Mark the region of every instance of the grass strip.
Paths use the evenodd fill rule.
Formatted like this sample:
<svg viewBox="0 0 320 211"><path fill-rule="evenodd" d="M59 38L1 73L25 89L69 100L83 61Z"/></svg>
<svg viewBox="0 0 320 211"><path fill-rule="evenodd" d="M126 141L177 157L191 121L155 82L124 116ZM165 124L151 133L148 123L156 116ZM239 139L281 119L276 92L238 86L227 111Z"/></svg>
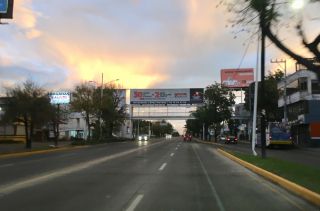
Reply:
<svg viewBox="0 0 320 211"><path fill-rule="evenodd" d="M227 151L231 154L241 159L250 163L266 170L273 173L286 179L302 186L308 189L320 194L320 169L313 167L300 164L275 158L271 158L271 157L263 159L261 157L257 157L252 155L245 154L237 152L233 152Z"/></svg>

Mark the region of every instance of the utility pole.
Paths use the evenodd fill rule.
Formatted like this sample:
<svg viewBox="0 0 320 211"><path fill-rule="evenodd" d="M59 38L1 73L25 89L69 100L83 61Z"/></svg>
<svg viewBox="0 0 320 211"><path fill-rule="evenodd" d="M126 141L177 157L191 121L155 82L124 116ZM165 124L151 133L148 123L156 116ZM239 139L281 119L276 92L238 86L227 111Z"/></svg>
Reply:
<svg viewBox="0 0 320 211"><path fill-rule="evenodd" d="M269 62L274 63L280 64L278 63L284 63L284 123L287 124L287 95L286 93L287 89L286 70L287 69L286 66L286 60L284 59L280 59L282 60L275 59L277 60L272 60Z"/></svg>
<svg viewBox="0 0 320 211"><path fill-rule="evenodd" d="M260 16L261 38L261 94L262 94L261 98L263 102L262 101L261 114L261 138L260 136L261 144L261 154L262 158L266 158L266 125L265 118L266 112L264 108L265 94L265 88L264 84L265 78L265 39L266 35L265 34L266 20L265 15L266 17L266 5L264 5L263 4L262 9Z"/></svg>

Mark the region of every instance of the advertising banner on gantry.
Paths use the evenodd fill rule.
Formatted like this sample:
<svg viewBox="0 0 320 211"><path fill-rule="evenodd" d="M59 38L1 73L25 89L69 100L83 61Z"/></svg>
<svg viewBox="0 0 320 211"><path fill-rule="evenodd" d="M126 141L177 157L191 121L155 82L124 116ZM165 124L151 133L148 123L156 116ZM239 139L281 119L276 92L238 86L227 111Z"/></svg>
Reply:
<svg viewBox="0 0 320 211"><path fill-rule="evenodd" d="M249 87L250 83L252 83L254 80L254 69L252 68L240 68L238 69L222 69L221 72L221 82L222 86L230 88L242 88Z"/></svg>
<svg viewBox="0 0 320 211"><path fill-rule="evenodd" d="M203 89L201 88L197 88L195 89L134 89L130 90L130 103L133 104L194 104L203 103Z"/></svg>

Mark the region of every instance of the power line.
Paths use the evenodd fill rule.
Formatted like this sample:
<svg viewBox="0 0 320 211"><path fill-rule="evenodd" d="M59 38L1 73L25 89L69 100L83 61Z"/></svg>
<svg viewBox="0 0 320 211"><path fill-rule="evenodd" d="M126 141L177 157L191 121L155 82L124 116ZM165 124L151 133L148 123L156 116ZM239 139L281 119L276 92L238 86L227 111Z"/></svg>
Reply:
<svg viewBox="0 0 320 211"><path fill-rule="evenodd" d="M250 44L250 42L248 42L247 47L246 47L243 55L240 61L240 63L237 69L241 69L240 68L243 62L249 48Z"/></svg>

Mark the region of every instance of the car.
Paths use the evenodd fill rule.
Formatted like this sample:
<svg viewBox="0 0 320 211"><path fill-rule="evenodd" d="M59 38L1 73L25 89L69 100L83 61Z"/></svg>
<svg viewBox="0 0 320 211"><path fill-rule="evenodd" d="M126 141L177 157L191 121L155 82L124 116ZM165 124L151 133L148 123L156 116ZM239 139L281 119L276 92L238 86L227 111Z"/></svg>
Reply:
<svg viewBox="0 0 320 211"><path fill-rule="evenodd" d="M236 137L232 135L227 135L226 137L225 144L234 143L232 144L237 144L238 140L237 137Z"/></svg>
<svg viewBox="0 0 320 211"><path fill-rule="evenodd" d="M225 142L226 141L226 137L228 137L224 134L221 134L217 136L217 142Z"/></svg>
<svg viewBox="0 0 320 211"><path fill-rule="evenodd" d="M138 140L141 141L148 141L149 139L148 135L144 134L142 134L138 136Z"/></svg>
<svg viewBox="0 0 320 211"><path fill-rule="evenodd" d="M190 134L185 134L183 137L183 141L192 141L192 135Z"/></svg>

